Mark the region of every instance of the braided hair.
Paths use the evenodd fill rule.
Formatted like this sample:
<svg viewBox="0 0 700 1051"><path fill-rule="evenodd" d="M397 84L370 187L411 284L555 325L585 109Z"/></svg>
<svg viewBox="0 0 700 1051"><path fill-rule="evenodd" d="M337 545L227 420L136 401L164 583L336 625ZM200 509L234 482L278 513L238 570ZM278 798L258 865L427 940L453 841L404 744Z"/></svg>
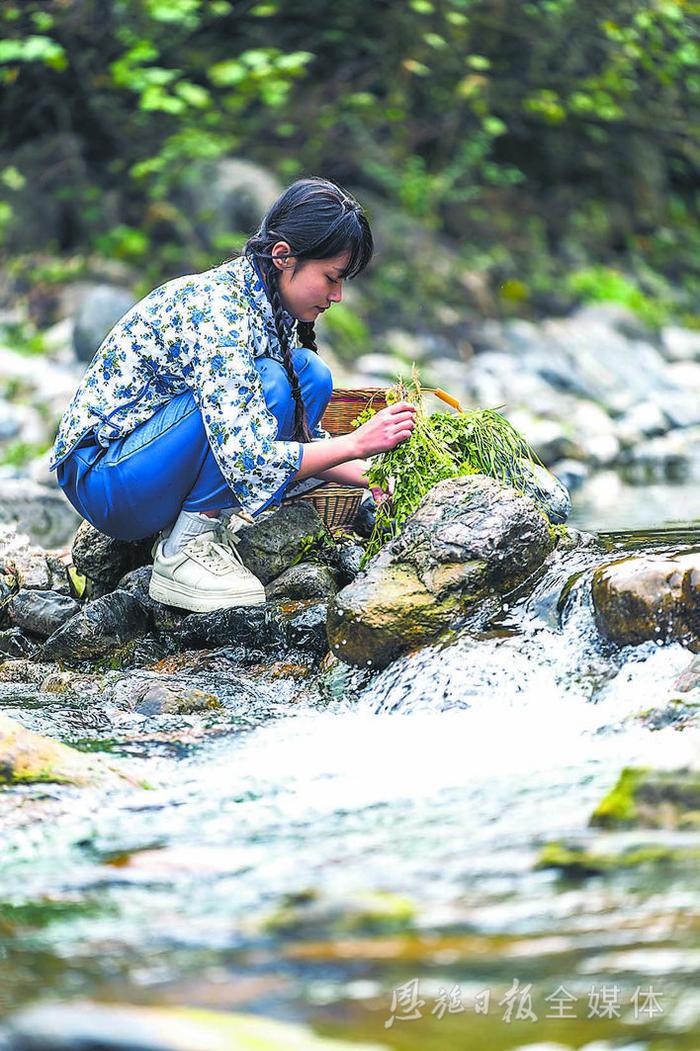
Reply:
<svg viewBox="0 0 700 1051"><path fill-rule="evenodd" d="M360 273L370 261L373 250L373 239L367 218L357 201L333 182L319 178L299 179L284 191L264 216L256 233L244 245L244 255L255 261L263 277L271 307L276 331L295 404L295 438L302 442L311 441L311 436L298 377L292 360L292 331L282 304L278 281L279 272L273 260L272 249L277 242L284 241L290 245L290 254L299 261L330 258L348 252L348 261L340 277L351 278ZM317 352L314 322L296 321L297 337L304 347Z"/></svg>

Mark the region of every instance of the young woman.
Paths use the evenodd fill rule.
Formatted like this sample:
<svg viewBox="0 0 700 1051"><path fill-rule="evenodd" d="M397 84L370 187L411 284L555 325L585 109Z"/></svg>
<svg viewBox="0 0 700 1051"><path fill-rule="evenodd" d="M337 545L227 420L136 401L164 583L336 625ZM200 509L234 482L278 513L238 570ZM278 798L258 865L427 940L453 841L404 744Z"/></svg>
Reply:
<svg viewBox="0 0 700 1051"><path fill-rule="evenodd" d="M174 279L150 292L119 321L102 343L61 420L52 460L62 489L77 511L103 533L122 539L137 539L160 533L149 592L156 600L198 612L265 601L263 585L240 562L233 539L242 512L254 516L317 479L367 487L365 458L394 447L412 433L415 409L405 402L392 405L350 434L331 439L319 426L332 391L331 373L315 352L314 321L342 297L343 281L359 274L371 259L373 244L369 224L359 204L338 186L323 179L301 179L282 193L246 244L242 256L202 273Z"/></svg>

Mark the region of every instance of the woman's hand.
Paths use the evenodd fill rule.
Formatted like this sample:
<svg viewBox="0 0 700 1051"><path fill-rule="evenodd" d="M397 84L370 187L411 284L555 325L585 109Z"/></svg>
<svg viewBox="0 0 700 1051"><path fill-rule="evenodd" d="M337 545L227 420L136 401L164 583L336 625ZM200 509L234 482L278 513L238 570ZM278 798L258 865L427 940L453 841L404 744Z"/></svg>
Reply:
<svg viewBox="0 0 700 1051"><path fill-rule="evenodd" d="M364 458L388 451L409 437L415 426L416 407L410 403L403 401L388 406L359 427L353 435L359 455Z"/></svg>
<svg viewBox="0 0 700 1051"><path fill-rule="evenodd" d="M377 506L379 507L391 500L394 494L394 489L395 483L393 478L390 478L386 487L376 486L370 487L371 494Z"/></svg>

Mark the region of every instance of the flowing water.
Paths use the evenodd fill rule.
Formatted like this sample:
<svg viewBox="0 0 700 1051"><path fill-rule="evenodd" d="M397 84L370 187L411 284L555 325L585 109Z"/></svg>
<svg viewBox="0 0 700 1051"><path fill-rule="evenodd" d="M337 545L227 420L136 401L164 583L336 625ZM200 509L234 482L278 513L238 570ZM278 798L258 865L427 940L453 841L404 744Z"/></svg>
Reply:
<svg viewBox="0 0 700 1051"><path fill-rule="evenodd" d="M614 854L641 843L700 848L700 833L604 832L588 827L590 814L626 765L677 768L693 760L694 737L671 714L698 704L696 689L674 707L674 680L690 659L683 647L647 645L615 652L597 636L587 592L594 565L632 549L674 550L700 547L700 529L606 534L607 554L583 547L565 555L506 611L498 628L476 639L467 633L403 659L372 677L337 664L319 683L252 675L220 652L210 667L192 674L196 684L220 689L227 715L149 719L93 707L67 712L57 697L6 683L0 704L33 728L100 751L150 780L152 791L97 792L48 786L6 792L0 887L0 1013L35 999L82 997L136 1003L207 1005L305 1021L319 1032L396 1049L561 1047L637 1051L700 1049L698 863L680 857L575 880L535 866L543 846L555 842Z"/></svg>

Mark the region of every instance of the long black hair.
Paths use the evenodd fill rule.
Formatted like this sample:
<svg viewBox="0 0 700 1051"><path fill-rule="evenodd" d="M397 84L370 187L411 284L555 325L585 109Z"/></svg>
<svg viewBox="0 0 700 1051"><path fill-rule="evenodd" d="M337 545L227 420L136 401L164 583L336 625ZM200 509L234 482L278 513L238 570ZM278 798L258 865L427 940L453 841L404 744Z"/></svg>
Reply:
<svg viewBox="0 0 700 1051"><path fill-rule="evenodd" d="M334 182L320 178L305 178L296 181L281 194L264 216L256 233L244 245L244 256L255 260L264 279L273 314L277 334L295 402L295 438L300 441L309 441L311 437L298 378L292 361L291 334L285 321L278 283L278 270L273 261L272 248L279 241L288 242L291 250L289 254L301 262L311 259L327 259L348 251L348 262L339 277L350 278L357 276L369 263L373 252L373 239L366 215L356 200ZM297 334L302 345L317 352L313 322L297 321Z"/></svg>

